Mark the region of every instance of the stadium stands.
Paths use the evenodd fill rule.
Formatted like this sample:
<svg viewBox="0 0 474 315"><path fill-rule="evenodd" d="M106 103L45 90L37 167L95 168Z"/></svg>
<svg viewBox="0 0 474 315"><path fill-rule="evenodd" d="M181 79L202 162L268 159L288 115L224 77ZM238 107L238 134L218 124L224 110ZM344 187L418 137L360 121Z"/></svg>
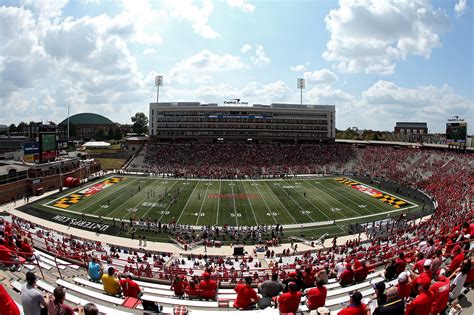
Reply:
<svg viewBox="0 0 474 315"><path fill-rule="evenodd" d="M45 273L37 286L47 292L52 292L57 284L69 289L66 301L74 306L92 301L106 314L132 314L142 310L123 308L124 299L103 294L103 284L89 281L84 268L92 256L98 257L101 263L114 266L119 272L132 273L141 278L137 283L143 290L142 300L154 302L164 306L163 312L172 313L175 306L186 306L192 314L230 309L224 303L235 300L236 294L232 288L246 276L252 276L254 285L267 280L272 273L278 273L283 281L293 272L300 272L302 276L314 277L320 271L329 271L328 291L325 305L335 314L349 303L348 293L358 290L363 295L365 304L370 302L374 293L373 283L385 281L387 288L397 284L397 280L386 281L383 277L384 269L390 260L397 257L399 252L404 252L408 270L414 270L416 252L423 252L423 259L434 258L435 249L442 249L442 267L447 269L453 258L452 253L458 244L463 258L472 259L474 230L472 202L473 194L472 155L432 150L408 149L379 146L355 147L347 145L319 146L225 144L221 145L199 144L152 144L144 149L144 160L130 162L129 171L135 171L173 174L179 176L220 177L237 176L272 176L286 174L340 173L369 176L375 180L392 181L424 191L437 202L437 209L431 216L402 225L378 225L372 229L388 229L386 234L369 233L368 242L361 242L356 239L324 248L318 247L311 251L282 252L283 246L272 256L268 250L262 254L252 253L239 259L201 255L193 257L161 252L138 252L133 249L113 247L95 240L87 240L59 234L53 230L19 218L5 217L3 241L11 257L20 257L20 260L2 261L6 265L22 264L28 270ZM174 296L168 282L178 275L197 281L206 269L220 284L216 300L181 299ZM365 280L343 287L335 279L337 262L341 261L355 266L363 258L371 271ZM24 278L22 272L4 271L17 280L10 283L19 292ZM34 256L21 250L26 238L35 247ZM298 309L302 312L308 311L304 296ZM473 269L469 263L468 283L474 280ZM428 241L432 241L434 248L428 249ZM263 264L256 268L253 259ZM452 279L460 271L455 270ZM250 314L259 311L245 311Z"/></svg>

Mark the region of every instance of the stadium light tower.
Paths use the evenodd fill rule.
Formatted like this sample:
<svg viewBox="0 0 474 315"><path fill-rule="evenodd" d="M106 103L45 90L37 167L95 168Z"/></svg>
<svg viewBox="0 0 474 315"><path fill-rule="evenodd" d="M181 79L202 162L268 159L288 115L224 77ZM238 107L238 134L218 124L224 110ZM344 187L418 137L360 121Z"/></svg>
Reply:
<svg viewBox="0 0 474 315"><path fill-rule="evenodd" d="M300 89L300 103L302 106L302 90L305 89L305 79L302 78L298 78L297 81L297 88Z"/></svg>
<svg viewBox="0 0 474 315"><path fill-rule="evenodd" d="M163 76L161 75L159 76L155 76L155 86L157 86L157 104L159 100L159 90L160 86L163 86Z"/></svg>

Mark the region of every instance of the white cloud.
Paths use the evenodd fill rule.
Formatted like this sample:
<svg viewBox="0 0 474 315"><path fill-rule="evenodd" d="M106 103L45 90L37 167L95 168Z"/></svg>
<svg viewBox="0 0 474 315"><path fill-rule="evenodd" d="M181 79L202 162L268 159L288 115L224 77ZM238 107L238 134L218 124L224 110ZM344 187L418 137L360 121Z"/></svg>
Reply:
<svg viewBox="0 0 474 315"><path fill-rule="evenodd" d="M428 126L431 131L439 132L443 131L445 122L447 118L455 115L462 117L473 117L474 113L474 101L466 98L455 93L453 89L448 85L438 86L420 86L416 88L409 88L401 87L392 82L382 80L377 82L362 93L362 97L355 108L354 118L360 118L357 123L361 126L370 121L375 129L392 130L396 121L406 120L408 116L411 121L425 121L429 122ZM358 115L355 113L363 113Z"/></svg>
<svg viewBox="0 0 474 315"><path fill-rule="evenodd" d="M307 71L307 69L305 65L303 64L299 64L301 65L298 65L290 67L290 70L298 72L302 72Z"/></svg>
<svg viewBox="0 0 474 315"><path fill-rule="evenodd" d="M177 17L183 20L188 22L192 25L194 32L200 35L205 38L213 39L218 37L221 35L211 27L208 23L209 17L213 11L214 6L210 0L203 0L201 6L196 5L192 0L184 0L178 1L172 0L168 0L164 3L171 16Z"/></svg>
<svg viewBox="0 0 474 315"><path fill-rule="evenodd" d="M460 0L455 4L454 9L458 17L464 14L467 8L467 0Z"/></svg>
<svg viewBox="0 0 474 315"><path fill-rule="evenodd" d="M156 53L156 49L152 48L146 48L143 53L145 55L157 54Z"/></svg>
<svg viewBox="0 0 474 315"><path fill-rule="evenodd" d="M270 62L270 58L267 57L264 50L263 46L259 45L260 46L256 46L255 52L255 56L251 57L252 62L256 64L269 64Z"/></svg>
<svg viewBox="0 0 474 315"><path fill-rule="evenodd" d="M363 72L367 73L392 74L395 70L397 61L409 55L418 55L429 58L433 49L442 46L439 34L449 28L449 21L445 11L433 7L430 0L399 1L391 0L384 1L374 0L362 0L352 1L340 0L338 8L330 11L325 18L326 27L330 33L330 39L322 56L327 60L335 62L338 69L343 72L356 73Z"/></svg>
<svg viewBox="0 0 474 315"><path fill-rule="evenodd" d="M243 69L245 65L240 59L240 57L228 54L220 55L213 53L206 49L205 49L200 52L177 63L169 72L167 76L171 81L175 81L179 83L184 83L195 82L200 83L209 82L212 80L210 74L218 72Z"/></svg>
<svg viewBox="0 0 474 315"><path fill-rule="evenodd" d="M175 101L199 101L203 103L214 102L220 102L221 104L226 100L233 98L240 98L244 101L248 101L251 104L258 103L265 104L269 104L273 102L295 102L297 94L294 90L290 89L282 80L268 83L250 82L240 89L228 84L220 83L208 85L204 84L194 89L182 88L178 88L171 86L163 90L163 97L167 99L171 99Z"/></svg>
<svg viewBox="0 0 474 315"><path fill-rule="evenodd" d="M241 53L246 53L252 49L252 46L248 44L244 44L240 49Z"/></svg>
<svg viewBox="0 0 474 315"><path fill-rule="evenodd" d="M333 72L327 69L320 69L322 70L317 70L313 72L306 72L304 73L304 77L308 82L318 84L330 84L336 81L338 78Z"/></svg>
<svg viewBox="0 0 474 315"><path fill-rule="evenodd" d="M244 12L250 13L254 11L255 9L255 5L250 4L245 1L247 0L227 0L227 4L231 7L238 8L242 10Z"/></svg>
<svg viewBox="0 0 474 315"><path fill-rule="evenodd" d="M61 15L63 9L67 4L69 0L53 0L55 1L47 0L24 0L24 4L27 8L31 8L35 13L37 13L40 18L47 18L45 19L56 17Z"/></svg>

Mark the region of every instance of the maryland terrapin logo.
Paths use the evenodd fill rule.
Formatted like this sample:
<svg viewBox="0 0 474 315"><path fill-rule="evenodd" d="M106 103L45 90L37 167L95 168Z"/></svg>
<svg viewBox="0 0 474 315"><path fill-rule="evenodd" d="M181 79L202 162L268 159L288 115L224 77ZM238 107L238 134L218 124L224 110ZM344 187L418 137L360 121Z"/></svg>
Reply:
<svg viewBox="0 0 474 315"><path fill-rule="evenodd" d="M412 205L409 203L396 197L389 194L384 193L374 188L365 185L361 183L348 178L335 178L336 181L357 190L380 200L383 202L387 203L398 209Z"/></svg>
<svg viewBox="0 0 474 315"><path fill-rule="evenodd" d="M62 209L66 209L78 203L85 198L96 194L104 189L127 179L124 177L112 177L93 185L71 194L61 198L54 203L53 206Z"/></svg>

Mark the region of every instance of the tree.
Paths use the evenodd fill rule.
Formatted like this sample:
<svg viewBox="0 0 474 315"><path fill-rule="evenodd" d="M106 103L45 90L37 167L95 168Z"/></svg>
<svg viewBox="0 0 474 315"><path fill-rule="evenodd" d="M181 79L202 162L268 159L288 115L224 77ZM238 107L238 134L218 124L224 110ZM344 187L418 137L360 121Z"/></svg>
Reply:
<svg viewBox="0 0 474 315"><path fill-rule="evenodd" d="M122 133L120 129L121 128L116 128L115 131L114 136L114 140L121 140L122 138Z"/></svg>
<svg viewBox="0 0 474 315"><path fill-rule="evenodd" d="M112 128L109 128L108 130L107 139L109 140L113 140L114 136L114 132Z"/></svg>
<svg viewBox="0 0 474 315"><path fill-rule="evenodd" d="M98 141L102 141L106 139L106 136L104 131L101 127L100 129L98 129L95 135L95 140Z"/></svg>
<svg viewBox="0 0 474 315"><path fill-rule="evenodd" d="M17 126L16 128L15 124L11 124L9 127L9 133L12 133L17 131Z"/></svg>
<svg viewBox="0 0 474 315"><path fill-rule="evenodd" d="M134 133L140 134L144 134L148 132L148 120L147 116L143 113L141 112L137 112L131 119L133 123L132 128Z"/></svg>

